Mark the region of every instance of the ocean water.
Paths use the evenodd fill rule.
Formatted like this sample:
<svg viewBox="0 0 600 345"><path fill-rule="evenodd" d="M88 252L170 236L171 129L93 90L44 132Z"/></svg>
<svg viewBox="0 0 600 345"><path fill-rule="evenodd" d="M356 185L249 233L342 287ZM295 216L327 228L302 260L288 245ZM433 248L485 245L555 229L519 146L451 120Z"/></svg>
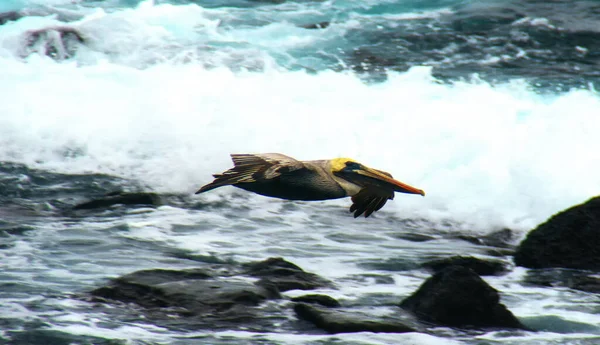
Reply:
<svg viewBox="0 0 600 345"><path fill-rule="evenodd" d="M600 5L593 1L415 1L401 0L287 1L213 0L134 1L13 0L0 2L0 13L15 12L0 28L0 340L12 344L192 344L200 343L333 344L595 344L600 342L598 296L573 290L533 287L522 283L527 270L517 267L505 276L484 278L502 293L502 300L524 323L538 326L541 332L490 332L473 336L460 333L306 335L277 332L262 335L249 332L178 332L94 308L73 296L98 287L111 278L145 268L179 268L195 266L183 254L241 263L277 255L328 278L347 282L340 290L322 291L343 301L401 300L417 288L430 273L417 269L401 270L388 263L413 266L427 259L465 253L486 258L485 248L447 239L461 234L480 236L508 227L519 237L554 213L598 194L600 165L596 148L600 147L599 49ZM348 199L320 202L291 202L257 196L228 186L196 197L192 193L230 165L229 153L280 152L299 159L351 157L367 165L393 173L396 178L426 191L426 197L399 195L369 219L350 217ZM78 203L115 190L150 191L179 200L157 208L114 208L85 217L73 217L61 212ZM76 29L86 42L58 43L56 30L32 43L27 33L50 28ZM395 284L380 284L364 278L373 273L391 276ZM436 240L416 243L402 238L409 233L427 234Z"/></svg>

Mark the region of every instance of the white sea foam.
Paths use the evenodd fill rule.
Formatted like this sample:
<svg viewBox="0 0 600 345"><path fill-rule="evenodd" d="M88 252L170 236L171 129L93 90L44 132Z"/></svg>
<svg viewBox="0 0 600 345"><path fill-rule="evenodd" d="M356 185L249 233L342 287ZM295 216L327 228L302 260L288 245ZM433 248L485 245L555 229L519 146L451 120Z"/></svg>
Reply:
<svg viewBox="0 0 600 345"><path fill-rule="evenodd" d="M196 65L161 65L141 70L108 63L79 67L72 63L57 64L45 58L34 57L26 64L10 59L2 60L0 94L9 101L0 103L0 159L25 163L37 167L75 173L100 172L134 178L159 191L192 193L197 187L210 180L210 174L230 167L228 154L235 152L281 152L302 159L350 156L368 165L392 172L394 177L427 191L426 198L400 195L386 209L395 208L412 217L449 218L487 226L530 227L563 208L586 200L600 191L600 182L597 177L600 166L594 150L600 143L596 134L600 124L597 114L600 99L594 91L578 90L552 96L536 94L524 82L493 86L480 82L441 85L432 79L429 68L414 68L406 73L392 75L386 83L368 86L352 75L330 72L310 75L300 72L233 73L225 68L207 70Z"/></svg>
<svg viewBox="0 0 600 345"><path fill-rule="evenodd" d="M406 345L410 344L431 345L445 344L450 345L457 345L462 343L451 339L444 339L425 334L411 333L396 334L363 332L331 335L300 335L296 334L264 333L259 334L250 332L236 331L225 331L216 333L217 338L228 339L238 339L255 338L269 340L276 343L295 344L299 344L327 342L328 340L341 341L344 343L377 345L382 344L395 344Z"/></svg>
<svg viewBox="0 0 600 345"><path fill-rule="evenodd" d="M100 338L142 341L152 341L167 342L172 340L172 335L166 335L164 329L152 325L144 324L137 324L133 323L112 329L109 329L96 324L95 320L90 320L80 323L73 323L62 325L52 325L51 329L71 334L92 336Z"/></svg>
<svg viewBox="0 0 600 345"><path fill-rule="evenodd" d="M442 85L433 79L427 67L415 67L405 73L392 73L386 83L368 86L352 74L325 72L314 75L268 67L274 64L260 49L273 50L303 46L318 36L285 23L233 30L219 28L221 21L232 14L220 9L205 9L196 5L176 6L145 1L135 8L106 12L100 9L71 24L92 39L91 49L82 49L74 62L56 63L45 57L30 56L25 64L16 57L25 32L59 24L53 17L30 17L4 25L0 31L0 95L8 101L0 102L0 159L66 172L103 172L136 179L157 191L191 193L214 173L230 167L229 152L281 152L304 160L348 155L366 164L392 172L395 177L427 191L426 198L400 195L385 210L402 210L404 216L435 220L448 218L489 229L505 226L526 230L557 211L596 195L600 187L597 177L600 166L594 150L600 143L598 137L600 96L594 91L578 90L556 95L539 95L523 81L493 86L480 81ZM240 59L254 62L266 71L233 73L227 68L204 69L198 43L204 40L249 44L250 49ZM208 57L212 65L237 59L225 49ZM231 193L231 188L212 193L219 196Z"/></svg>

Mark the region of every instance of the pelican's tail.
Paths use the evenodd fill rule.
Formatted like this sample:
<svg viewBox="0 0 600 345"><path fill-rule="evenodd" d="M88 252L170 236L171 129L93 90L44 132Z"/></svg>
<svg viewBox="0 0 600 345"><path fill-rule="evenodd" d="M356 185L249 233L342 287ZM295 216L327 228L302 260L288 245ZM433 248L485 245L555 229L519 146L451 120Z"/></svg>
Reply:
<svg viewBox="0 0 600 345"><path fill-rule="evenodd" d="M219 187L241 183L250 182L255 182L254 174L258 173L260 171L265 169L266 162L262 158L247 154L231 154L234 163L234 167L220 174L214 174L214 181L200 188L195 194L199 194Z"/></svg>
<svg viewBox="0 0 600 345"><path fill-rule="evenodd" d="M223 176L221 175L212 175L216 178L215 179L214 181L201 187L195 194L199 194L208 191L224 186L229 185L231 185L235 183L234 181L228 181L223 179L219 179L219 176Z"/></svg>

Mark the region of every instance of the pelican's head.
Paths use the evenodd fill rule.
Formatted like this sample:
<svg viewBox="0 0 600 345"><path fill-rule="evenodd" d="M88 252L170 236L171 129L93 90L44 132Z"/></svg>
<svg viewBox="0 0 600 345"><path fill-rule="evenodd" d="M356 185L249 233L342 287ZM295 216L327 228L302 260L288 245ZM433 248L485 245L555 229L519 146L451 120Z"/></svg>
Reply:
<svg viewBox="0 0 600 345"><path fill-rule="evenodd" d="M371 185L380 187L384 189L390 189L396 192L425 195L424 191L394 179L391 174L375 169L370 168L349 158L335 158L330 161L331 171L333 175L337 177L359 186Z"/></svg>

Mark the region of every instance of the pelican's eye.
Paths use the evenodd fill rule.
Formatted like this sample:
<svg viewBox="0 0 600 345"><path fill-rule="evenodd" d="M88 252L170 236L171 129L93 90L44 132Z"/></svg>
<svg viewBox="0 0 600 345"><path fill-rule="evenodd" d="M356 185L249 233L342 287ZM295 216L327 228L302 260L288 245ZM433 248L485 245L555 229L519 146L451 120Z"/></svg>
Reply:
<svg viewBox="0 0 600 345"><path fill-rule="evenodd" d="M360 169L360 164L352 161L348 161L344 164L346 165L346 169L351 170L356 170Z"/></svg>

